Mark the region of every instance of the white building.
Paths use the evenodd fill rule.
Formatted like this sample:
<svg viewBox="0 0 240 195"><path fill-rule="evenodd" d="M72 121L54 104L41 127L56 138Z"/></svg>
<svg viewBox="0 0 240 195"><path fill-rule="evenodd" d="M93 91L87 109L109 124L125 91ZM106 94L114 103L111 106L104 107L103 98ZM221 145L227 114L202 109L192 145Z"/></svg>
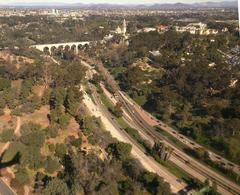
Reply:
<svg viewBox="0 0 240 195"><path fill-rule="evenodd" d="M176 26L176 31L181 33L186 32L190 32L188 33L192 34L206 35L217 34L218 32L218 30L212 29L208 29L206 24L199 22L201 23L191 23L186 26L182 27Z"/></svg>
<svg viewBox="0 0 240 195"><path fill-rule="evenodd" d="M55 9L52 9L52 15L58 15L59 14L59 10Z"/></svg>

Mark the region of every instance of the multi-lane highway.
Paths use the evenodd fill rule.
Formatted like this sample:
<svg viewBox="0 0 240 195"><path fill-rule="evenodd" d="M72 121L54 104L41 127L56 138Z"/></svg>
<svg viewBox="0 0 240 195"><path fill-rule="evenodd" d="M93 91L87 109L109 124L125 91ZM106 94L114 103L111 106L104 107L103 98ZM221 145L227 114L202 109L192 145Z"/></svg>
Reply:
<svg viewBox="0 0 240 195"><path fill-rule="evenodd" d="M132 146L132 153L135 158L139 160L144 167L145 168L149 171L151 171L157 173L157 174L165 179L165 181L169 183L173 192L177 193L182 190L184 190L187 186L186 182L181 181L174 175L168 171L165 167L161 165L152 158L152 157L145 154L145 150L133 139L124 131L121 128L115 119L115 118L107 109L102 103L100 98L96 91L95 87L90 85L90 86L92 93L91 98L92 96L93 101L92 103L90 99L89 96L88 98L86 93L84 93L84 100L85 106L86 104L88 108L96 117L100 116L106 128L106 130L110 131L113 137L115 137L120 141L127 142L125 143L130 143ZM94 101L95 104L93 104Z"/></svg>
<svg viewBox="0 0 240 195"><path fill-rule="evenodd" d="M119 91L128 103L135 107L136 110L139 110L147 116L157 124L161 127L161 129L165 131L177 139L188 147L195 150L203 150L207 152L208 152L209 156L210 159L215 162L220 164L223 167L227 169L231 169L234 172L238 174L240 174L240 166L235 164L224 158L219 155L215 154L214 152L210 151L194 141L181 134L174 129L168 125L161 121L160 121L142 109L142 108L129 98L127 94Z"/></svg>
<svg viewBox="0 0 240 195"><path fill-rule="evenodd" d="M130 101L126 101L126 97L121 94L123 93L118 93L118 97L120 101L124 103L124 107L127 112L131 117L134 122L138 125L138 130L143 131L144 131L154 140L164 141L166 145L167 145L174 149L174 151L171 156L169 160L171 161L183 169L188 173L201 181L203 181L207 179L210 179L210 181L214 181L218 186L218 191L222 194L240 194L240 186L238 185L214 171L210 168L208 166L204 165L193 158L189 156L179 149L172 143L159 133L155 131L155 129L150 126L141 116L133 105L128 102Z"/></svg>
<svg viewBox="0 0 240 195"><path fill-rule="evenodd" d="M133 100L127 100L126 98L120 90L116 91L118 100L123 103L123 107L125 111L131 118L132 122L135 127L137 126L137 130L144 134L154 141L157 140L163 141L172 148L175 149L173 153L169 160L170 160L178 166L194 177L202 181L208 179L213 182L217 183L217 189L220 193L226 195L231 194L240 195L240 186L235 183L227 178L216 172L207 166L199 162L195 159L186 154L175 146L174 143L172 143L159 133L155 131L155 129L146 122L144 118L139 114L134 105L130 103ZM104 75L108 74L108 77L112 77L105 69Z"/></svg>

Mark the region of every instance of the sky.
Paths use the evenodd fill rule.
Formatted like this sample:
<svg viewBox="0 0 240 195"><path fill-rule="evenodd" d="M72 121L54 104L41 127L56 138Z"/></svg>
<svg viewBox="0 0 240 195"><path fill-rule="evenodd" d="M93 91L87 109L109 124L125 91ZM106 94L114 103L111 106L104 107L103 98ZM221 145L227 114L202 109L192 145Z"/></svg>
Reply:
<svg viewBox="0 0 240 195"><path fill-rule="evenodd" d="M119 4L144 4L163 3L174 3L178 2L187 3L195 3L199 2L216 1L233 1L231 0L130 0L132 1L128 0L57 0L53 1L49 0L6 0L0 0L0 4L4 4L23 3L40 3L38 2L45 3L55 2L64 3L100 3Z"/></svg>

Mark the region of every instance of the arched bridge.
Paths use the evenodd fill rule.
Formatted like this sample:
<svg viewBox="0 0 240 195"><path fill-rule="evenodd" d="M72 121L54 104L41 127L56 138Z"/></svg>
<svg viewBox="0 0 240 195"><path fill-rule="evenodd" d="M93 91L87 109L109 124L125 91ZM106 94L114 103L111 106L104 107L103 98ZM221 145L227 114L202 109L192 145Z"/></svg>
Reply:
<svg viewBox="0 0 240 195"><path fill-rule="evenodd" d="M79 48L86 46L89 46L91 42L87 41L83 42L71 42L63 43L49 44L45 44L33 45L29 47L31 48L35 48L43 52L46 51L47 51L51 54L54 50L54 49L58 49L60 48L64 49L68 47L70 49L74 49L77 55L78 53Z"/></svg>

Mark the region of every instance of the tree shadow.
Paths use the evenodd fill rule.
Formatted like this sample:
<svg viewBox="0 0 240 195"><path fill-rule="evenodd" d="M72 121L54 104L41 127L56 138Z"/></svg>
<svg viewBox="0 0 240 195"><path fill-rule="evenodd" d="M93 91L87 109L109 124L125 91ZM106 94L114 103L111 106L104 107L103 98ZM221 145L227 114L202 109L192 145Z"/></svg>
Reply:
<svg viewBox="0 0 240 195"><path fill-rule="evenodd" d="M11 160L7 162L2 162L2 159L5 153L5 152L1 155L0 160L0 170L11 166L15 164L18 164L20 160L20 159L21 156L19 152L16 153L12 160Z"/></svg>

